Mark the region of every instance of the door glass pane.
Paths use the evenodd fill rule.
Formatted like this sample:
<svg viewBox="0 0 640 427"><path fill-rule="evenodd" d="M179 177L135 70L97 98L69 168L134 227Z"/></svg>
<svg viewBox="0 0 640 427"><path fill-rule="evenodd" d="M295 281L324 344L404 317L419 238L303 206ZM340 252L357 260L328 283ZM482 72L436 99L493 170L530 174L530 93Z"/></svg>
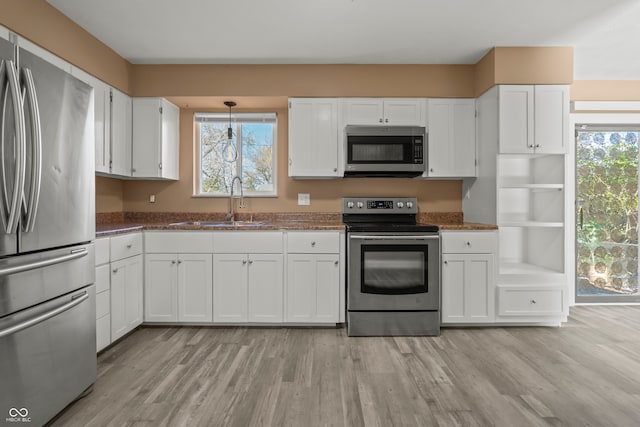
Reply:
<svg viewBox="0 0 640 427"><path fill-rule="evenodd" d="M363 258L362 291L366 293L391 294L402 294L426 292L426 249L420 251L392 250L381 250L377 247L373 250L364 250Z"/></svg>
<svg viewBox="0 0 640 427"><path fill-rule="evenodd" d="M577 229L576 302L588 302L633 301L638 299L638 140L640 133L637 129L591 128L576 131L576 187Z"/></svg>

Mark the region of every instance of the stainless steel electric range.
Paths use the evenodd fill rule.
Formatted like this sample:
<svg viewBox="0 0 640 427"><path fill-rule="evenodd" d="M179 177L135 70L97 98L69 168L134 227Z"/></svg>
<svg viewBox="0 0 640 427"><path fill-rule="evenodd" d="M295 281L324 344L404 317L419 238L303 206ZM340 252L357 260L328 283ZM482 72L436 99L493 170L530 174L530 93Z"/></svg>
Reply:
<svg viewBox="0 0 640 427"><path fill-rule="evenodd" d="M373 197L369 198L343 198L343 218L347 231L347 327L348 336L397 336L401 335L418 336L425 335L432 336L440 334L440 248L438 226L417 223L418 204L416 198Z"/></svg>

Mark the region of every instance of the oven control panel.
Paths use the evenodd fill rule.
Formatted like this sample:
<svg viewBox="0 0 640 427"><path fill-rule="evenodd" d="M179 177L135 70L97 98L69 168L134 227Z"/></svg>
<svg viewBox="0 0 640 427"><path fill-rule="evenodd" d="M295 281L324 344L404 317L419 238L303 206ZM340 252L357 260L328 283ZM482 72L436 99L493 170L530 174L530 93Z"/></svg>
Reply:
<svg viewBox="0 0 640 427"><path fill-rule="evenodd" d="M343 214L397 214L401 213L406 214L416 214L418 210L417 198L407 197L395 197L387 198L379 197L365 198L349 197L343 199Z"/></svg>

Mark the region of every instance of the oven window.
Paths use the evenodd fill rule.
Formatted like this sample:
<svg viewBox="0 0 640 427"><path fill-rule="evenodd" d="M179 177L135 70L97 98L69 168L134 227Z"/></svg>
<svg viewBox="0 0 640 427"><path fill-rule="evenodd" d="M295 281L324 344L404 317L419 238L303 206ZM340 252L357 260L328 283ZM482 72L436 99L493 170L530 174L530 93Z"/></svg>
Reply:
<svg viewBox="0 0 640 427"><path fill-rule="evenodd" d="M394 295L424 293L428 292L427 277L427 267L428 247L424 245L407 245L379 246L362 246L361 283L361 291L365 293Z"/></svg>

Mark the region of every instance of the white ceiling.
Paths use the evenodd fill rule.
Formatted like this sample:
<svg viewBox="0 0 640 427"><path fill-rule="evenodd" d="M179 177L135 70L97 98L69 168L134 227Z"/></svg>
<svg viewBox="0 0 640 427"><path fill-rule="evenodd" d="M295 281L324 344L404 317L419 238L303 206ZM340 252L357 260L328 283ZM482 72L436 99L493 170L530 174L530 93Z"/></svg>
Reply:
<svg viewBox="0 0 640 427"><path fill-rule="evenodd" d="M640 80L640 0L181 0L49 0L47 1L132 63L285 64L468 64L476 62L493 46L574 46L574 77L578 80Z"/></svg>

